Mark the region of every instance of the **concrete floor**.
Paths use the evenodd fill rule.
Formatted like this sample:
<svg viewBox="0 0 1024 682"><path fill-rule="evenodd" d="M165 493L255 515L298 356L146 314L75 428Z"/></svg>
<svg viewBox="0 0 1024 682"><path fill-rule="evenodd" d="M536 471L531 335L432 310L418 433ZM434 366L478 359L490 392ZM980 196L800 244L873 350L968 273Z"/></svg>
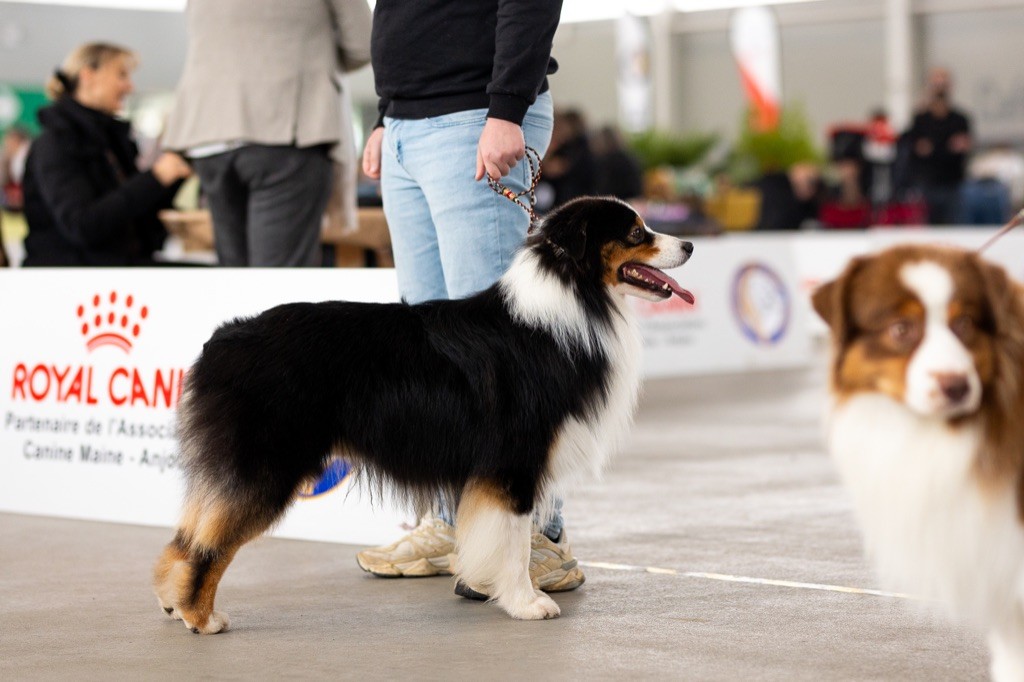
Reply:
<svg viewBox="0 0 1024 682"><path fill-rule="evenodd" d="M195 636L160 612L148 586L150 565L170 533L164 529L0 515L0 679L477 679L572 679L655 678L711 680L984 680L988 663L980 636L926 616L907 599L738 582L682 575L691 571L871 589L877 585L862 556L850 509L822 447L819 422L823 397L821 373L809 371L652 382L648 385L634 432L603 482L590 484L565 505L573 546L580 561L672 569L677 575L588 566L585 587L557 597L563 617L547 622L514 622L497 609L454 597L450 579L382 580L360 573L349 546L265 539L243 549L222 582L218 606L232 616L233 631L212 637Z"/></svg>

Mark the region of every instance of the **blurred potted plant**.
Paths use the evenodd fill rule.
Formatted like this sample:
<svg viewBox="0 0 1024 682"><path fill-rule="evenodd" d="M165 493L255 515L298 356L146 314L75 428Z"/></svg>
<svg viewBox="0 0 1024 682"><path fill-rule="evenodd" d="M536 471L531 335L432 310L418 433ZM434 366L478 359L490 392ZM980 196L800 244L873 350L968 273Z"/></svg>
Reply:
<svg viewBox="0 0 1024 682"><path fill-rule="evenodd" d="M742 184L751 182L768 173L784 171L796 164L806 162L821 163L824 157L814 142L814 136L803 108L797 104L782 108L778 128L768 131L760 131L751 125L751 111L746 112L742 120L740 134L728 163L728 173L733 183Z"/></svg>
<svg viewBox="0 0 1024 682"><path fill-rule="evenodd" d="M797 164L820 164L824 154L816 147L810 124L801 106L785 106L781 111L778 127L765 131L752 124L753 111L748 110L743 116L740 133L732 151L716 171L716 190L707 202L707 211L727 230L752 230L758 221L761 210L761 191L749 185L768 174L785 172Z"/></svg>
<svg viewBox="0 0 1024 682"><path fill-rule="evenodd" d="M714 134L695 133L689 134L674 134L662 131L654 130L633 135L630 140L630 145L645 170L663 167L684 169L699 163L718 141L718 136Z"/></svg>

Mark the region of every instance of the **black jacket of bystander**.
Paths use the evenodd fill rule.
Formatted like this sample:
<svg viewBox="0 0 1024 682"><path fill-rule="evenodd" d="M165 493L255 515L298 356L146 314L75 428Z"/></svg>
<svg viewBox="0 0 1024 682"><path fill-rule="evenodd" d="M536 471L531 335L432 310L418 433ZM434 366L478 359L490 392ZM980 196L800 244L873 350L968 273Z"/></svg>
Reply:
<svg viewBox="0 0 1024 682"><path fill-rule="evenodd" d="M157 216L158 210L169 205L181 182L165 188L150 171L140 172L135 164L138 152L127 122L82 105L69 96L38 112L43 131L31 147L23 183L25 210L29 231L26 241L26 266L123 266L152 264L152 253L161 248L167 233Z"/></svg>

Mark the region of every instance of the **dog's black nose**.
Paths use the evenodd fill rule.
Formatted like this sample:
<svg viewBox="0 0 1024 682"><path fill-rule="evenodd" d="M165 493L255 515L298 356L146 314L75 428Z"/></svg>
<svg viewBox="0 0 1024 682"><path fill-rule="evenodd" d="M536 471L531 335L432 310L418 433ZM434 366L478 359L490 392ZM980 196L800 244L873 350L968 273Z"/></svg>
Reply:
<svg viewBox="0 0 1024 682"><path fill-rule="evenodd" d="M963 401L969 392L970 388L966 376L959 374L946 374L936 377L941 391L952 404L957 404Z"/></svg>
<svg viewBox="0 0 1024 682"><path fill-rule="evenodd" d="M682 244L682 248L688 255L692 254L694 248L692 243L683 241Z"/></svg>

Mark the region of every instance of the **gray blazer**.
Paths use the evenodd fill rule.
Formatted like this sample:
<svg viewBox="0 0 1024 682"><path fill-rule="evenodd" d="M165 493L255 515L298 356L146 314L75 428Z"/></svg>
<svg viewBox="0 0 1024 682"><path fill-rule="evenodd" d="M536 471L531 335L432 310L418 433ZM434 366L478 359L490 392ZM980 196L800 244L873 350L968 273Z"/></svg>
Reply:
<svg viewBox="0 0 1024 682"><path fill-rule="evenodd" d="M272 145L294 144L300 147L322 144L348 143L353 132L341 129L339 71L347 73L370 62L371 12L366 0L189 0L186 11L189 39L187 58L163 139L164 147L183 151L203 145L241 141Z"/></svg>

